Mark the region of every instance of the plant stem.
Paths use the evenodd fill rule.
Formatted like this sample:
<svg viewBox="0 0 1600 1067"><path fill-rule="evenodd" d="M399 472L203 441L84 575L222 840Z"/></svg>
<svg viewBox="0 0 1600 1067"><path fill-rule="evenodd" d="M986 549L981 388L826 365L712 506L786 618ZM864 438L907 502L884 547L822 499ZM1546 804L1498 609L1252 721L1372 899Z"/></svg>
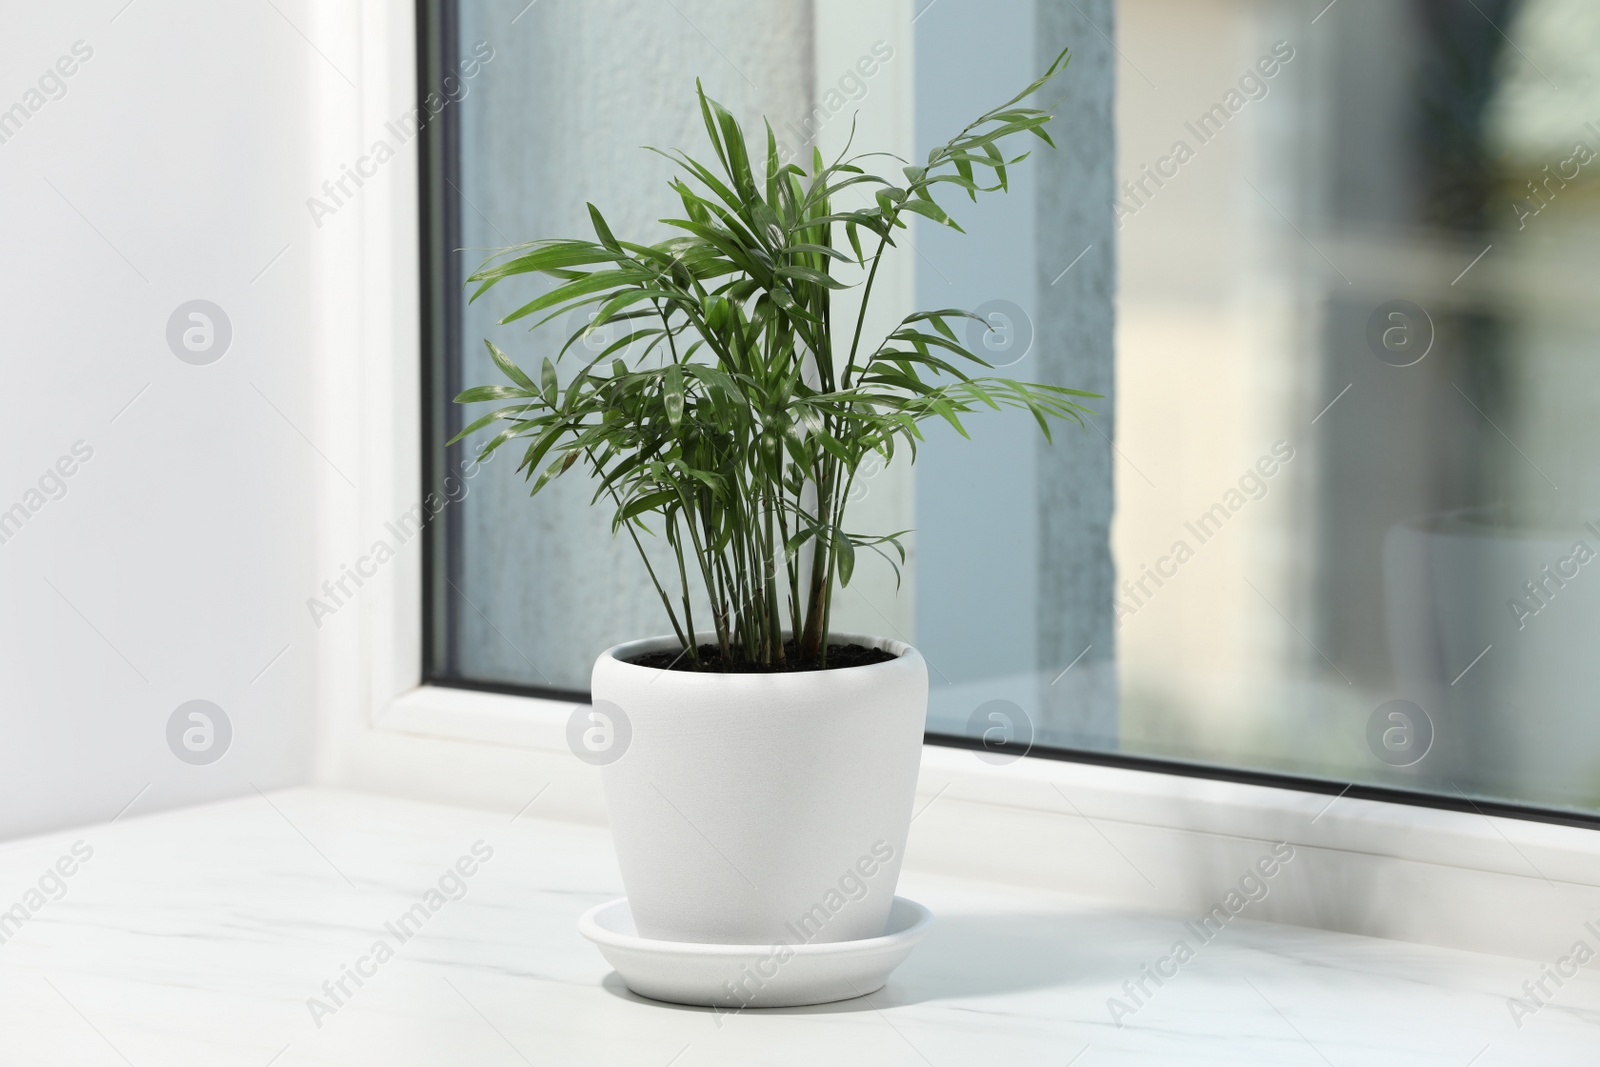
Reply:
<svg viewBox="0 0 1600 1067"><path fill-rule="evenodd" d="M898 216L897 211L889 220L885 232L880 238L880 244L873 257L872 265L864 288L848 360L841 381L842 388L846 390L850 389L850 377L854 368L865 318L877 272L888 242L888 234Z"/></svg>
<svg viewBox="0 0 1600 1067"><path fill-rule="evenodd" d="M814 540L811 578L804 631L799 650L800 659L807 662L816 660L822 645L826 594L829 579L828 542L821 524L824 512L831 515L832 501L830 490L834 460L830 457L824 460L816 483L818 496L815 518L818 528Z"/></svg>
<svg viewBox="0 0 1600 1067"><path fill-rule="evenodd" d="M680 574L680 585L689 639L685 646L692 661L698 669L699 664L697 635L693 625L692 610L689 592L690 588L686 573L680 536L676 532L676 514L669 515L668 540L674 550Z"/></svg>

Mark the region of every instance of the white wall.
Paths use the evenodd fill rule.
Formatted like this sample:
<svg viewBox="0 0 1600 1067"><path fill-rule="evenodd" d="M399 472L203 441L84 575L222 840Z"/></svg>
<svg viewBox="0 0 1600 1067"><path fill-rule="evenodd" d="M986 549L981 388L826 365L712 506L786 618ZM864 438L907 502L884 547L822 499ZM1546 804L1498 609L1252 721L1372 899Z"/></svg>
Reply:
<svg viewBox="0 0 1600 1067"><path fill-rule="evenodd" d="M312 277L319 238L304 204L320 177L311 116L353 105L355 93L331 67L354 63L335 39L311 44L319 32L304 0L222 5L183 0L97 0L80 4L7 4L0 17L0 109L43 102L0 146L0 367L0 510L41 501L28 491L79 440L93 455L66 482L66 495L44 503L0 547L0 837L111 818L138 795L129 816L203 799L293 784L309 775L317 637L303 602L324 576L316 560L316 519L353 492L331 465L354 471L354 458L325 436L310 386L316 359ZM235 735L225 756L208 766L184 764L167 747L167 721L179 704L200 697L225 709ZM173 309L195 297L214 301L232 323L232 342L222 358L203 367L178 360L164 337ZM90 56L67 80L59 100L26 94L79 41Z"/></svg>

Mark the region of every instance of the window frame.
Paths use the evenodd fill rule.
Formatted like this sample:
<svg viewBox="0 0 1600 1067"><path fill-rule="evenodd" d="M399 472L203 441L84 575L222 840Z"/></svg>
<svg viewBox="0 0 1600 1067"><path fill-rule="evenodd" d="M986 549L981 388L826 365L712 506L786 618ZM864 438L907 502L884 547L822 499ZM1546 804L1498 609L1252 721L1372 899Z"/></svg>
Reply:
<svg viewBox="0 0 1600 1067"><path fill-rule="evenodd" d="M461 266L446 250L460 247L460 198L449 194L458 185L460 141L456 113L448 107L425 126L419 139L418 194L421 367L421 465L423 490L439 492L446 471L460 465L465 445L442 447L435 443L460 423L451 398L459 391ZM997 752L1040 759L1441 810L1600 830L1600 814L1496 800L1478 799L1338 779L1161 757L1060 746L1006 743ZM548 708L588 703L588 691L450 677L440 668L451 624L447 542L459 529L459 515L446 508L443 521L424 525L421 584L421 686L529 698ZM416 0L416 95L419 102L447 64L444 57L458 53L455 17L458 0ZM968 736L931 731L924 735L924 744L959 750L982 750L984 742Z"/></svg>
<svg viewBox="0 0 1600 1067"><path fill-rule="evenodd" d="M957 739L934 737L923 748L908 857L909 869L1044 888L1124 910L1194 913L1211 907L1267 848L1288 841L1300 857L1257 919L1534 959L1557 958L1571 945L1573 909L1549 907L1551 885L1591 912L1600 907L1600 838L1589 827L1342 795L1296 779L1281 787L1191 773L1093 753L1036 753L1001 766L980 760ZM322 786L463 806L485 814L486 828L513 835L529 818L604 827L607 817L600 771L571 757L565 734L575 701L429 684L422 666L423 559L418 538L411 538L316 635L317 716L310 780ZM314 578L319 580L422 500L423 277L418 166L408 160L375 182L307 247L321 283L312 294L317 349L328 356L314 366L321 441L345 459L356 486L320 485ZM403 1L364 6L319 26L319 41L340 55L355 56L356 93L328 75L311 120L313 135L331 156L416 106L421 8Z"/></svg>

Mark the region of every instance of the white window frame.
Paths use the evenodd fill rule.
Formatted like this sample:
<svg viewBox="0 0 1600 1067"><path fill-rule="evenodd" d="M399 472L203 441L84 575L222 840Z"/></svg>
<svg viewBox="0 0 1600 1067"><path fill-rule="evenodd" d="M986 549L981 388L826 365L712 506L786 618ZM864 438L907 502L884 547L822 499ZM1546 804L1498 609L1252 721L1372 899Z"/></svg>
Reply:
<svg viewBox="0 0 1600 1067"><path fill-rule="evenodd" d="M1273 842L1288 841L1298 853L1253 918L1541 959L1556 959L1579 935L1582 917L1600 913L1600 833L1573 826L1051 759L1026 758L997 767L962 749L925 745L909 861L913 867L1071 892L1116 906L1187 913L1213 907ZM319 631L323 701L317 775L321 783L593 823L606 820L599 773L567 752L565 730L572 703L421 684L422 550L417 537L362 587L353 612L341 611ZM317 389L324 398L320 426L359 454L356 506L345 489L330 489L318 555L328 575L421 497L418 191L414 148L362 192L357 226L329 227L318 234L319 342L327 352L358 352L357 361L333 361ZM357 100L348 107L318 105L330 158L414 105L415 7L400 0L363 0L358 18L330 14L318 30L360 54ZM326 100L351 96L327 74Z"/></svg>

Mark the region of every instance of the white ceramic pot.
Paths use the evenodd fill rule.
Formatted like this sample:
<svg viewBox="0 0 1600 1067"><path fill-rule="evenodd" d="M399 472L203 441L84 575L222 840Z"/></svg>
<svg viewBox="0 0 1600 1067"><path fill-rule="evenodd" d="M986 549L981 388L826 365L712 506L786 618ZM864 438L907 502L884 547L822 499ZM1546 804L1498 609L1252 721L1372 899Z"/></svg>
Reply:
<svg viewBox="0 0 1600 1067"><path fill-rule="evenodd" d="M860 667L776 674L707 674L642 667L626 661L643 653L680 647L672 636L628 643L601 654L591 676L595 707L625 722L618 735L628 734L624 754L602 768L611 828L628 902L639 935L654 940L731 945L826 943L882 936L888 923L911 816L927 707L927 672L922 656L905 643L835 633L831 643L855 643L890 651L895 660Z"/></svg>

